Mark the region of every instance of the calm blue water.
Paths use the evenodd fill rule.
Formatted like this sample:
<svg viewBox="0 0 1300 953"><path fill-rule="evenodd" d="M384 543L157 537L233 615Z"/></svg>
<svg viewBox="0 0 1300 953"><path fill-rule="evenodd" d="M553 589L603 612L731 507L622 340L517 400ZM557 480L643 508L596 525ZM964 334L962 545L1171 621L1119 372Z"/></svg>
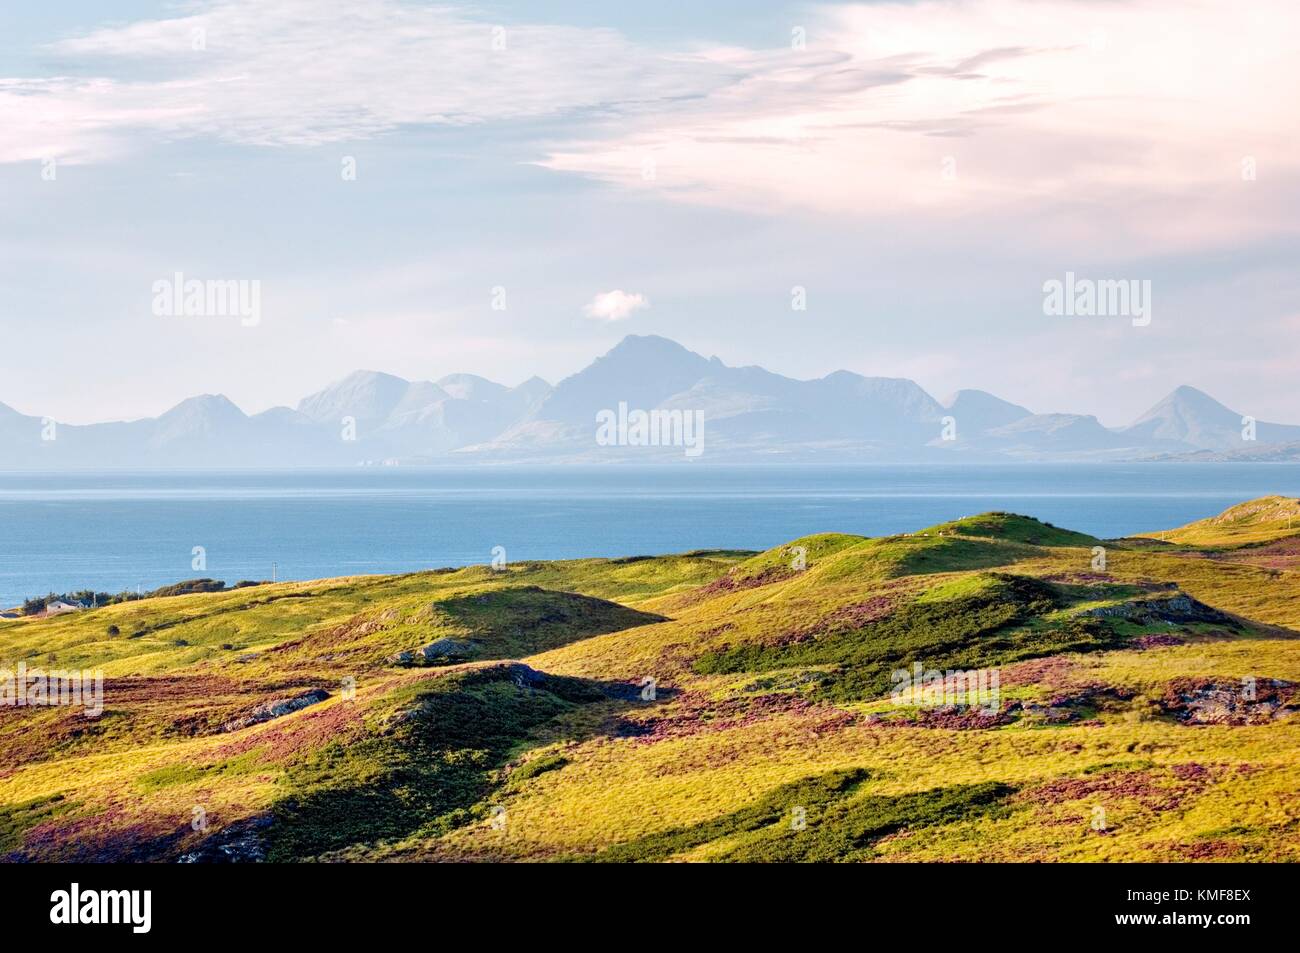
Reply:
<svg viewBox="0 0 1300 953"><path fill-rule="evenodd" d="M282 580L486 563L494 546L504 546L509 560L665 553L715 547L763 549L811 532L841 531L872 535L900 532L991 509L1016 511L1107 538L1178 525L1266 493L1300 494L1300 465L1183 464L1179 465L1044 465L804 467L745 467L419 469L265 472L42 474L0 473L0 607L52 590L149 588L202 574L233 581L270 578L274 561ZM207 548L207 572L190 568L195 545Z"/></svg>

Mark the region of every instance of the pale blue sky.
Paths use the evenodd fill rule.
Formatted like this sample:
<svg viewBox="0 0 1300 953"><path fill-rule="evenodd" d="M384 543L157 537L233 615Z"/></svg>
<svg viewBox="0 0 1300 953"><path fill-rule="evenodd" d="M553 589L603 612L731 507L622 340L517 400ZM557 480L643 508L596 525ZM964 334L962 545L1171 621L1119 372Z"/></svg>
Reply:
<svg viewBox="0 0 1300 953"><path fill-rule="evenodd" d="M982 387L1040 411L1086 411L1123 424L1179 383L1191 383L1258 418L1297 421L1297 131L1288 99L1300 73L1284 44L1297 25L1291 4L1203 3L1176 16L1174 0L1098 3L1010 0L851 5L730 2L711 4L508 3L438 6L393 0L221 2L81 4L0 12L0 338L0 403L74 422L156 414L193 393L223 392L250 412L296 399L360 366L422 379L465 370L513 384L535 373L556 381L630 333L660 333L704 353L805 378L838 369L914 378L939 398L958 387ZM1041 285L1066 273L1153 281L1153 324L1044 316ZM260 280L264 319L253 329L222 318L159 318L150 313L151 283L179 271L196 278ZM617 289L644 296L650 305L612 322L584 311L595 296ZM792 286L807 288L808 311L790 310ZM491 310L492 287L506 287L507 311ZM341 179L343 157L356 157L357 181ZM492 27L505 27L505 50L492 49ZM1256 158L1257 178L1242 179L1245 156ZM191 48L195 26L202 26L206 49ZM42 178L46 158L57 160L55 180Z"/></svg>

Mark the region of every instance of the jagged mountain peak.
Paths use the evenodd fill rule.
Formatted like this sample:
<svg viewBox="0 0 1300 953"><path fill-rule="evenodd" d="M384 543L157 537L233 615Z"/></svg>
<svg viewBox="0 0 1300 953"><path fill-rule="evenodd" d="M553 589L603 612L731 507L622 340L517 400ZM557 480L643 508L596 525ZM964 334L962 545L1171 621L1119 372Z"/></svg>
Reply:
<svg viewBox="0 0 1300 953"><path fill-rule="evenodd" d="M680 343L659 335L646 335L628 334L604 356L635 354L682 355L699 356Z"/></svg>
<svg viewBox="0 0 1300 953"><path fill-rule="evenodd" d="M533 418L553 420L565 425L584 426L592 421L597 410L616 407L622 401L633 407L653 408L673 395L688 390L703 378L726 368L709 360L669 339L652 335L629 335L581 371L562 380L533 411Z"/></svg>
<svg viewBox="0 0 1300 953"><path fill-rule="evenodd" d="M961 389L949 396L943 403L946 410L957 420L959 432L977 432L1005 426L1034 415L1029 409L1005 400L984 390L974 389Z"/></svg>
<svg viewBox="0 0 1300 953"><path fill-rule="evenodd" d="M544 379L539 376L534 375L512 389L514 391L520 391L535 392L549 390L552 385Z"/></svg>
<svg viewBox="0 0 1300 953"><path fill-rule="evenodd" d="M159 421L172 421L184 418L197 419L201 418L214 419L244 419L247 415L223 394L204 394L185 399L159 417Z"/></svg>
<svg viewBox="0 0 1300 953"><path fill-rule="evenodd" d="M437 386L455 399L476 400L490 400L497 399L506 394L511 389L481 376L465 373L455 373L444 376L436 381Z"/></svg>
<svg viewBox="0 0 1300 953"><path fill-rule="evenodd" d="M343 417L352 417L358 420L374 421L388 417L408 395L414 385L403 378L377 371L361 370L353 373L302 400L296 409L314 420L334 422ZM437 388L430 382L420 382L427 395L434 396L427 388ZM437 396L446 396L439 387Z"/></svg>

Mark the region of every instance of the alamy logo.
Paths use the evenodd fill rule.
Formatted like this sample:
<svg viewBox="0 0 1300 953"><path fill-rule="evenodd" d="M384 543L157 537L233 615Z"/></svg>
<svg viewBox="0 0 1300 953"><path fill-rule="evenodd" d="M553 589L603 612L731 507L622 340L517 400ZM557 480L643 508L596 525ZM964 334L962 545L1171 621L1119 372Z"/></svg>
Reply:
<svg viewBox="0 0 1300 953"><path fill-rule="evenodd" d="M155 281L152 286L153 298L152 306L153 314L160 317L238 317L244 327L256 327L261 321L260 301L261 289L259 280L211 280L187 279L178 271L172 278Z"/></svg>
<svg viewBox="0 0 1300 953"><path fill-rule="evenodd" d="M81 671L28 669L25 661L19 661L14 669L0 669L0 705L17 707L70 706L82 706L85 717L98 717L103 711L103 670Z"/></svg>
<svg viewBox="0 0 1300 953"><path fill-rule="evenodd" d="M904 669L892 671L891 678L895 685L890 699L897 704L921 707L938 707L957 706L980 707L988 714L996 714L1000 709L1000 669L957 671L926 670L920 662L915 662L911 672Z"/></svg>
<svg viewBox="0 0 1300 953"><path fill-rule="evenodd" d="M596 443L601 446L677 446L685 448L685 457L696 457L703 453L704 445L704 423L703 412L699 410L629 410L627 402L619 402L617 410L603 409L596 414Z"/></svg>
<svg viewBox="0 0 1300 953"><path fill-rule="evenodd" d="M1133 326L1144 327L1151 323L1152 292L1150 279L1110 279L1096 280L1076 277L1074 272L1066 271L1065 280L1050 279L1043 286L1044 298L1043 313L1050 316L1131 317Z"/></svg>
<svg viewBox="0 0 1300 953"><path fill-rule="evenodd" d="M133 932L139 934L149 933L151 926L151 890L82 890L77 882L73 882L68 890L56 890L51 895L50 922L57 925L96 924L130 924Z"/></svg>

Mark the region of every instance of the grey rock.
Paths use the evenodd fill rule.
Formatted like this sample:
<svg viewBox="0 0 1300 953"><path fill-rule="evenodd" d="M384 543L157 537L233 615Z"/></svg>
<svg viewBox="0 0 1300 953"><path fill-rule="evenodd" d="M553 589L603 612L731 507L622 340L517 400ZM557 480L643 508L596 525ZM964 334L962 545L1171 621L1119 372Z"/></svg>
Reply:
<svg viewBox="0 0 1300 953"><path fill-rule="evenodd" d="M300 695L269 701L255 707L245 715L227 722L222 728L223 732L234 731L283 716L321 702L329 697L329 693L321 689L314 689Z"/></svg>
<svg viewBox="0 0 1300 953"><path fill-rule="evenodd" d="M440 639L414 650L405 650L388 657L387 661L393 665L422 667L451 664L469 660L479 654L480 648L478 644L472 641L447 637Z"/></svg>

